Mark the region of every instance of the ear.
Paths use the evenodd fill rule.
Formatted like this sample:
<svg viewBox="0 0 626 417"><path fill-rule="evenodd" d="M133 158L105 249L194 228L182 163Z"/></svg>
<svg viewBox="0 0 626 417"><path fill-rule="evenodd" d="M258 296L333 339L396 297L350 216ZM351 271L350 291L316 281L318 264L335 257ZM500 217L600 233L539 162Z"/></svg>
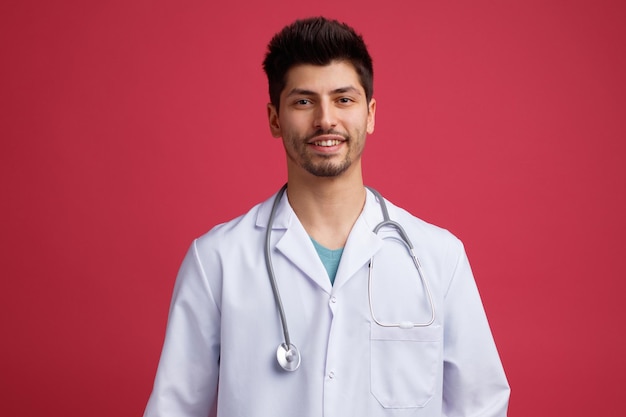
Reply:
<svg viewBox="0 0 626 417"><path fill-rule="evenodd" d="M372 134L374 132L375 122L376 100L372 97L368 106L367 128L367 132L368 134Z"/></svg>
<svg viewBox="0 0 626 417"><path fill-rule="evenodd" d="M267 104L268 119L270 130L273 137L278 138L282 137L282 136L278 114L276 107L270 103Z"/></svg>

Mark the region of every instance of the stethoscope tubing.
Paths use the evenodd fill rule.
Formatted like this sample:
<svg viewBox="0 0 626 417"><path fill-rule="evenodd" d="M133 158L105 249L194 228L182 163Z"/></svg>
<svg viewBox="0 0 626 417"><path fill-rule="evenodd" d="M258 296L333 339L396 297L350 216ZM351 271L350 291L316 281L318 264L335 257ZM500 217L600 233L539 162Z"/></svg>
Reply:
<svg viewBox="0 0 626 417"><path fill-rule="evenodd" d="M268 222L265 239L265 261L276 305L277 305L283 330L284 340L287 349L291 346L289 332L286 317L278 288L276 283L270 251L271 243L271 231L278 205L280 202L287 188L287 184L285 184L279 191L276 196L274 201Z"/></svg>
<svg viewBox="0 0 626 417"><path fill-rule="evenodd" d="M275 301L279 314L284 338L284 342L280 344L277 350L277 361L285 371L294 371L299 368L301 358L298 348L291 343L286 316L276 281L271 256L271 233L277 208L287 188L287 183L277 193L272 206L266 229L264 253L267 271ZM431 310L431 317L426 323L405 322L384 324L376 319L372 305L372 281L373 259L370 259L370 264L368 278L368 290L370 310L374 322L383 327L398 327L402 328L423 327L431 325L435 319L435 311L431 293L427 281L424 276L420 262L415 254L413 245L401 225L390 219L386 204L382 196L374 189L367 187L376 197L379 201L384 220L376 226L373 231L377 234L381 228L388 226L394 228L400 235L408 250L417 270L421 282L424 287Z"/></svg>

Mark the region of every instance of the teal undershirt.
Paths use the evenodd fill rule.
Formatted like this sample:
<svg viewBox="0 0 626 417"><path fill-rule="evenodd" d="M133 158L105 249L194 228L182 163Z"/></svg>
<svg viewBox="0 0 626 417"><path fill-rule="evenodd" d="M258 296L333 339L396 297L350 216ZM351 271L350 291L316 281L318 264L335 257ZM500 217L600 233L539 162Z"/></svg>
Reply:
<svg viewBox="0 0 626 417"><path fill-rule="evenodd" d="M343 251L343 248L338 249L334 250L329 249L321 245L312 238L311 240L326 270L330 279L332 285L334 282Z"/></svg>

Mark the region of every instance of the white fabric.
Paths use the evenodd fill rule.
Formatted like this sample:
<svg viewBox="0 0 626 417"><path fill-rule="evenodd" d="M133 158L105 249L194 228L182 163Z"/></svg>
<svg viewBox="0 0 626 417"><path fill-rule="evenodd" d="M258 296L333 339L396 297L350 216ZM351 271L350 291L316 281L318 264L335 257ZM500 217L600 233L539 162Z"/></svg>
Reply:
<svg viewBox="0 0 626 417"><path fill-rule="evenodd" d="M195 241L184 259L175 285L163 349L153 389L144 417L203 417L310 416L341 417L354 416L487 417L506 416L509 389L462 243L447 231L421 221L405 211L388 203L391 218L402 225L412 240L433 293L436 315L435 323L429 327L406 329L380 327L372 321L368 299L368 262L376 253L373 283L373 309L380 322L428 319L428 306L421 287L412 268L406 250L392 239L382 239L371 231L383 219L377 199L368 191L366 204L347 241L333 287L307 233L284 197L278 208L272 232L272 259L293 343L301 350L302 364L296 372L286 372L276 364L276 349L284 339L264 260L265 232L273 198L255 207L245 215L217 227Z"/></svg>

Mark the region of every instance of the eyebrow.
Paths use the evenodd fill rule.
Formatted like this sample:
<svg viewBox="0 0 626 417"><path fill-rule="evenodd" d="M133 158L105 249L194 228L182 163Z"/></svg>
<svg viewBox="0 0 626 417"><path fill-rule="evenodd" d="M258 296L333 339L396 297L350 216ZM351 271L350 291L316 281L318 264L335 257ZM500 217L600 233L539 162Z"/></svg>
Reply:
<svg viewBox="0 0 626 417"><path fill-rule="evenodd" d="M305 89L298 88L294 88L285 96L288 97L298 95L311 96L315 96L320 95L313 91ZM331 91L331 95L336 94L341 94L350 92L356 94L361 95L361 91L352 86L343 87L337 88Z"/></svg>

